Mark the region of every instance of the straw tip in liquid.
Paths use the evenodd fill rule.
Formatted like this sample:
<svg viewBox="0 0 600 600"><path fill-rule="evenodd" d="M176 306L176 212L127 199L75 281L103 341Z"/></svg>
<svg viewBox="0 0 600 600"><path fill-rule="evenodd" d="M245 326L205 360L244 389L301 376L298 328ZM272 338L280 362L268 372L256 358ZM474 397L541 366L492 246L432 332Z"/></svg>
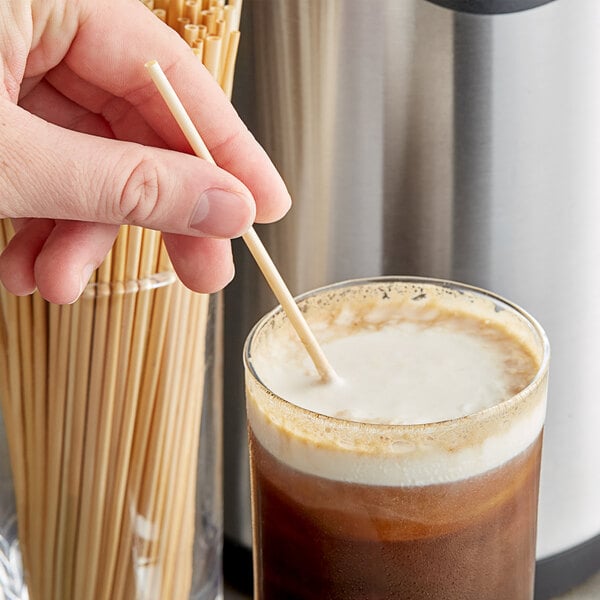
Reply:
<svg viewBox="0 0 600 600"><path fill-rule="evenodd" d="M341 388L346 386L347 384L346 380L339 376L335 371L330 371L326 376L321 378L320 382L324 385L339 387Z"/></svg>

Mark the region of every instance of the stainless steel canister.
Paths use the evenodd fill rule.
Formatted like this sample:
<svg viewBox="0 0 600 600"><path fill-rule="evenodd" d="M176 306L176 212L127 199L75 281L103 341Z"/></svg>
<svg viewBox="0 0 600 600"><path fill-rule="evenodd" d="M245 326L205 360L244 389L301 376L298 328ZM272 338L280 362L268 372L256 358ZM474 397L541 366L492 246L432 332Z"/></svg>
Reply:
<svg viewBox="0 0 600 600"><path fill-rule="evenodd" d="M259 230L294 294L337 280L379 274L416 274L465 281L510 297L537 316L548 332L554 351L543 464L539 520L537 598L549 597L600 568L600 445L597 440L600 417L595 367L600 329L599 225L600 221L600 3L596 0L373 0L246 0L235 102L244 119L279 167L296 203L283 222ZM242 341L254 321L275 303L242 247L237 252L238 276L226 293L225 519L230 548L250 548L250 514L241 357Z"/></svg>

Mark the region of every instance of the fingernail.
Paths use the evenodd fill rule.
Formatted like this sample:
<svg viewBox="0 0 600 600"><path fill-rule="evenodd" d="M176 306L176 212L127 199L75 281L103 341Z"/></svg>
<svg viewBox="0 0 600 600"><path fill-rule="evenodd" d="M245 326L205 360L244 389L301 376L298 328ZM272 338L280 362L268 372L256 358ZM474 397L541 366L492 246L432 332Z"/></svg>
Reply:
<svg viewBox="0 0 600 600"><path fill-rule="evenodd" d="M251 226L254 216L253 200L245 195L221 189L213 188L203 192L194 210L189 227L209 237L227 238L236 237L242 234Z"/></svg>
<svg viewBox="0 0 600 600"><path fill-rule="evenodd" d="M228 285L234 279L236 270L235 271L235 266L232 260L231 265L231 267L229 280L226 285Z"/></svg>
<svg viewBox="0 0 600 600"><path fill-rule="evenodd" d="M89 282L91 276L95 268L94 264L88 264L82 269L81 276L80 291L80 295L82 294Z"/></svg>
<svg viewBox="0 0 600 600"><path fill-rule="evenodd" d="M67 304L74 304L80 298L89 282L90 278L95 267L91 263L83 267L80 273L80 283L79 290L75 297L70 300L64 302Z"/></svg>

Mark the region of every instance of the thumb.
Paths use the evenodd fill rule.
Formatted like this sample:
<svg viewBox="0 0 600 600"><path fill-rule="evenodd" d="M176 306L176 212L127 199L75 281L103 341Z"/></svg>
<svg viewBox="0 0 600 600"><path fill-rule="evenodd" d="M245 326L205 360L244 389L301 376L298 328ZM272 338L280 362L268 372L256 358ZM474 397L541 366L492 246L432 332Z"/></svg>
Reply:
<svg viewBox="0 0 600 600"><path fill-rule="evenodd" d="M110 224L132 224L176 234L224 238L236 237L244 233L254 221L255 205L251 194L241 182L225 171L194 156L75 132L49 123L4 100L0 100L0 189L0 217L31 217L87 221Z"/></svg>

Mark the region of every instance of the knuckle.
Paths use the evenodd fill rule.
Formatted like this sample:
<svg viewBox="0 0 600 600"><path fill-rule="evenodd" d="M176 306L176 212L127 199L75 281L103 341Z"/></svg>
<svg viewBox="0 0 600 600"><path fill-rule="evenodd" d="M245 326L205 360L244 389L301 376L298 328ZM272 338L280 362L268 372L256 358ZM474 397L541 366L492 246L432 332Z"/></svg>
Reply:
<svg viewBox="0 0 600 600"><path fill-rule="evenodd" d="M243 144L245 136L248 135L248 129L244 126L243 128L230 132L213 144L210 151L214 154L225 154L224 160L227 160L227 156L238 156L240 148Z"/></svg>
<svg viewBox="0 0 600 600"><path fill-rule="evenodd" d="M141 224L150 222L158 210L161 196L161 170L159 161L152 157L145 155L135 161L127 176L118 201L118 213L127 224Z"/></svg>

